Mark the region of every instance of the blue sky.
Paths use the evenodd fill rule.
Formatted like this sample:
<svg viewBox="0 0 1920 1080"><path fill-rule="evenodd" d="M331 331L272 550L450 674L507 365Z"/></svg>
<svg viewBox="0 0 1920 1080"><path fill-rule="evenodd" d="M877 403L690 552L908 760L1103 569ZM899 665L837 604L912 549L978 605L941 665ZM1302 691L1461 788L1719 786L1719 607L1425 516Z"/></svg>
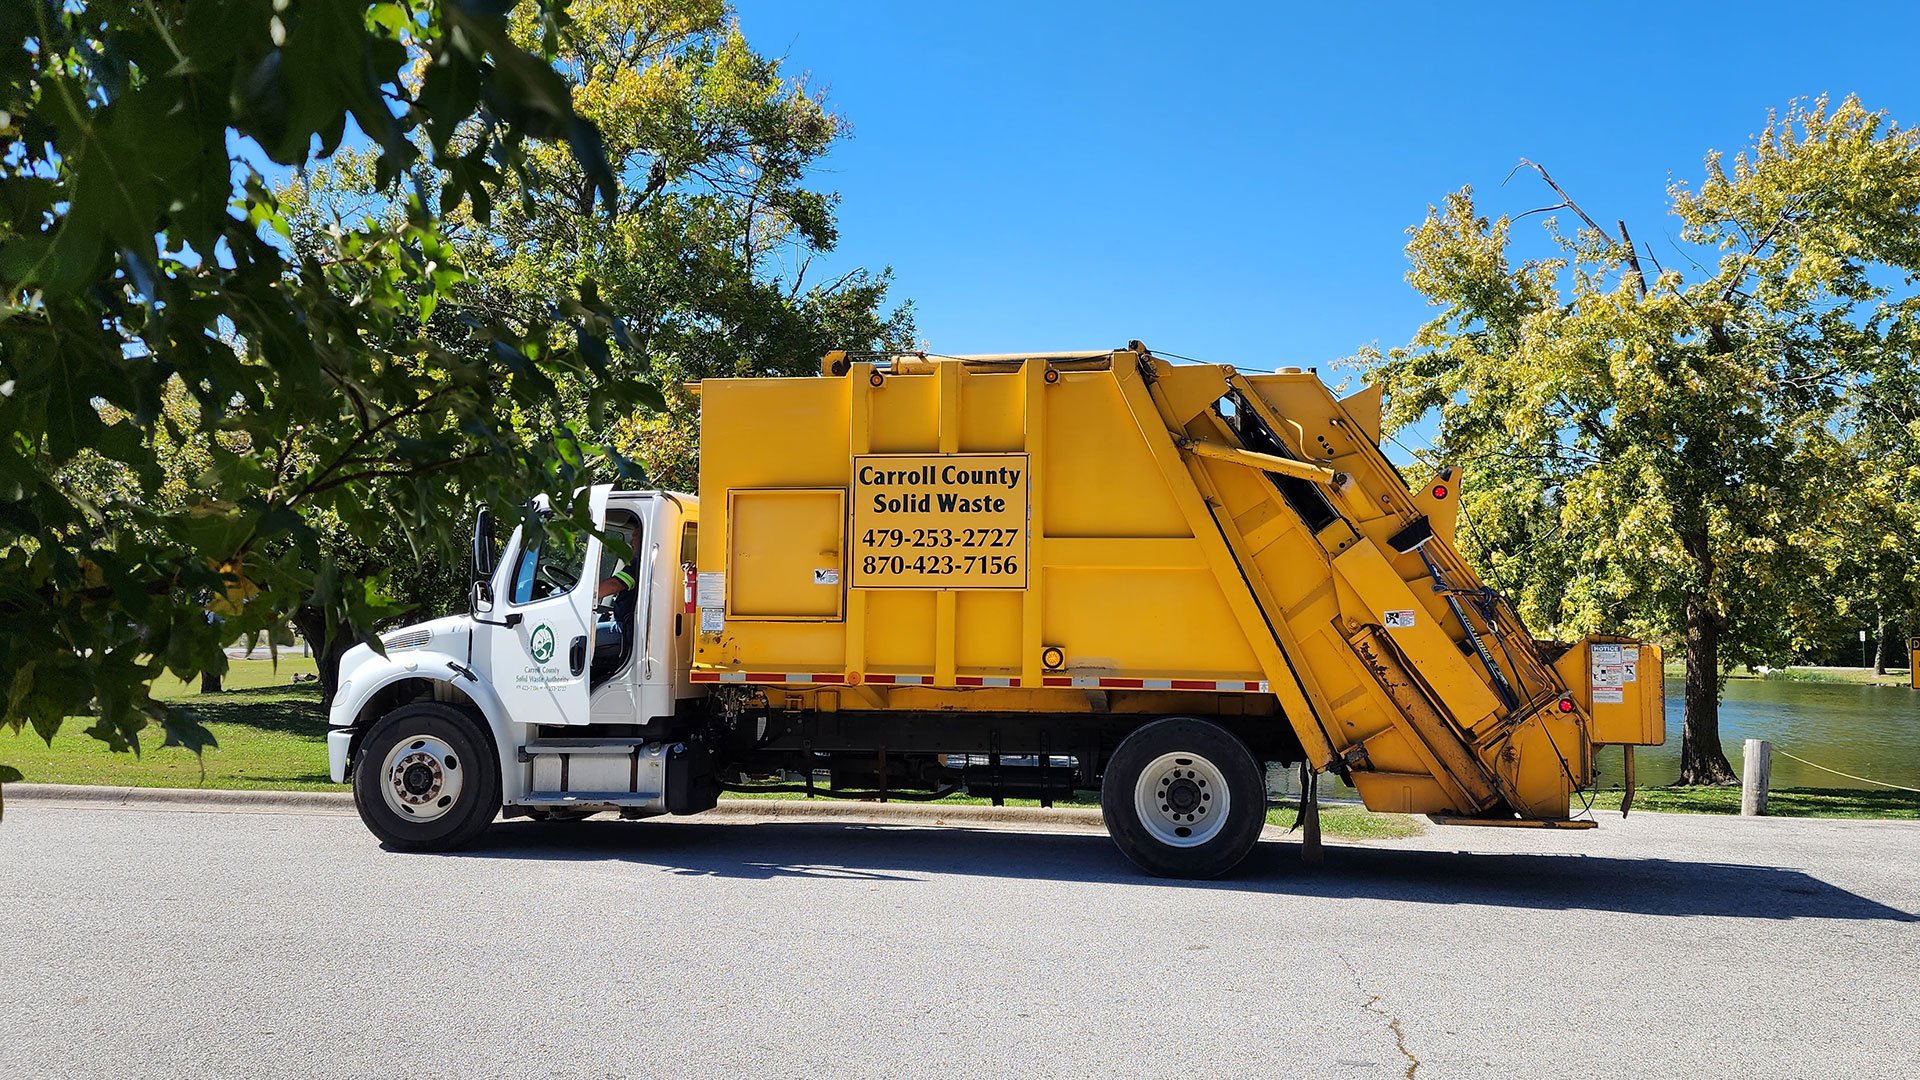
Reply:
<svg viewBox="0 0 1920 1080"><path fill-rule="evenodd" d="M1587 11L1560 4L1251 4L1007 3L927 4L736 0L742 28L757 50L786 57L789 75L809 74L854 128L817 181L844 196L837 266L891 265L931 347L945 353L1110 347L1138 337L1157 349L1254 368L1330 365L1367 343L1402 344L1428 315L1404 280L1404 231L1448 191L1471 183L1485 212L1518 212L1555 201L1536 179L1503 180L1522 156L1541 162L1598 219L1621 218L1666 261L1665 188L1670 179L1697 180L1707 149L1735 150L1795 96L1856 94L1905 123L1920 123L1920 4L1610 4Z"/></svg>

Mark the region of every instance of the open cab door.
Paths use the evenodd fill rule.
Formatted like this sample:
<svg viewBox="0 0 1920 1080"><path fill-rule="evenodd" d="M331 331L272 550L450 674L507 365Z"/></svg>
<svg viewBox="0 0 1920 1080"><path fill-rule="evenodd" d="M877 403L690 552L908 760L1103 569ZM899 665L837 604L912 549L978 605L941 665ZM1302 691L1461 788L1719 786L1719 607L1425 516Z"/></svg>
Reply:
<svg viewBox="0 0 1920 1080"><path fill-rule="evenodd" d="M501 570L496 602L486 622L491 683L514 722L539 725L581 725L590 722L589 683L593 645L594 610L601 541L591 536L570 537L521 529ZM590 493L593 526L604 529L610 487L597 486Z"/></svg>

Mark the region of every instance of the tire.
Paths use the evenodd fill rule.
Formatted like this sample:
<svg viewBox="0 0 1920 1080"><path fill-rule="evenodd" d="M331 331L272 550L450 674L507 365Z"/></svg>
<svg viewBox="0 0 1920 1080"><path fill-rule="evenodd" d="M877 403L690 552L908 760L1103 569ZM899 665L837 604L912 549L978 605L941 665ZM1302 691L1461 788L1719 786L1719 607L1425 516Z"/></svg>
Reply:
<svg viewBox="0 0 1920 1080"><path fill-rule="evenodd" d="M1218 724L1193 718L1175 717L1150 722L1129 734L1113 754L1102 777L1101 804L1106 828L1124 855L1136 865L1154 876L1176 878L1213 878L1233 869L1254 849L1266 819L1265 786L1261 768L1242 740Z"/></svg>
<svg viewBox="0 0 1920 1080"><path fill-rule="evenodd" d="M444 852L464 847L480 836L491 823L502 805L498 760L481 720L469 712L442 703L417 702L400 707L381 719L362 741L352 777L356 809L369 830L390 847L407 852Z"/></svg>

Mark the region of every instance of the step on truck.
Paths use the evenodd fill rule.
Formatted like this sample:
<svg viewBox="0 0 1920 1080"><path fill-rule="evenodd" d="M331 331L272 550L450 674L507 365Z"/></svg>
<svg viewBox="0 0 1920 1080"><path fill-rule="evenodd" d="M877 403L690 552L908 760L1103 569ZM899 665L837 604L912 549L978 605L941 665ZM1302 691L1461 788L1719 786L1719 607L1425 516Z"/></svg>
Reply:
<svg viewBox="0 0 1920 1080"><path fill-rule="evenodd" d="M1444 468L1411 488L1382 452L1378 387L1337 399L1312 372L1243 373L1223 364L1169 363L1136 342L1113 352L960 357L828 355L817 378L710 379L701 383L700 493L591 489L592 533L540 528L537 506L497 553L487 512L476 517L471 612L389 632L344 657L328 740L332 780L348 783L373 834L399 850L445 850L471 842L499 816L563 820L610 812L629 818L710 810L724 791L773 791L878 801L970 796L1055 801L1097 789L1107 829L1128 858L1153 875L1203 877L1228 871L1252 850L1267 816L1269 762L1338 775L1374 810L1429 815L1441 823L1584 828L1569 806L1594 780L1594 755L1606 744L1631 748L1665 738L1659 648L1603 636L1568 645L1537 641L1455 549L1460 472Z"/></svg>

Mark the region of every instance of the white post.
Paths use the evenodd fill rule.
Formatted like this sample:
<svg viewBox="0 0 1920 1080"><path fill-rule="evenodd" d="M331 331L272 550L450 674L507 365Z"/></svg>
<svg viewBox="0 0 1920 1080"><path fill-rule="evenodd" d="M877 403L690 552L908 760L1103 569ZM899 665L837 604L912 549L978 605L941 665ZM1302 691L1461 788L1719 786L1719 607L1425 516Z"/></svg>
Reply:
<svg viewBox="0 0 1920 1080"><path fill-rule="evenodd" d="M1761 816L1765 814L1770 783L1771 745L1768 740L1756 739L1747 739L1744 744L1743 755L1743 770L1741 797L1741 816Z"/></svg>

